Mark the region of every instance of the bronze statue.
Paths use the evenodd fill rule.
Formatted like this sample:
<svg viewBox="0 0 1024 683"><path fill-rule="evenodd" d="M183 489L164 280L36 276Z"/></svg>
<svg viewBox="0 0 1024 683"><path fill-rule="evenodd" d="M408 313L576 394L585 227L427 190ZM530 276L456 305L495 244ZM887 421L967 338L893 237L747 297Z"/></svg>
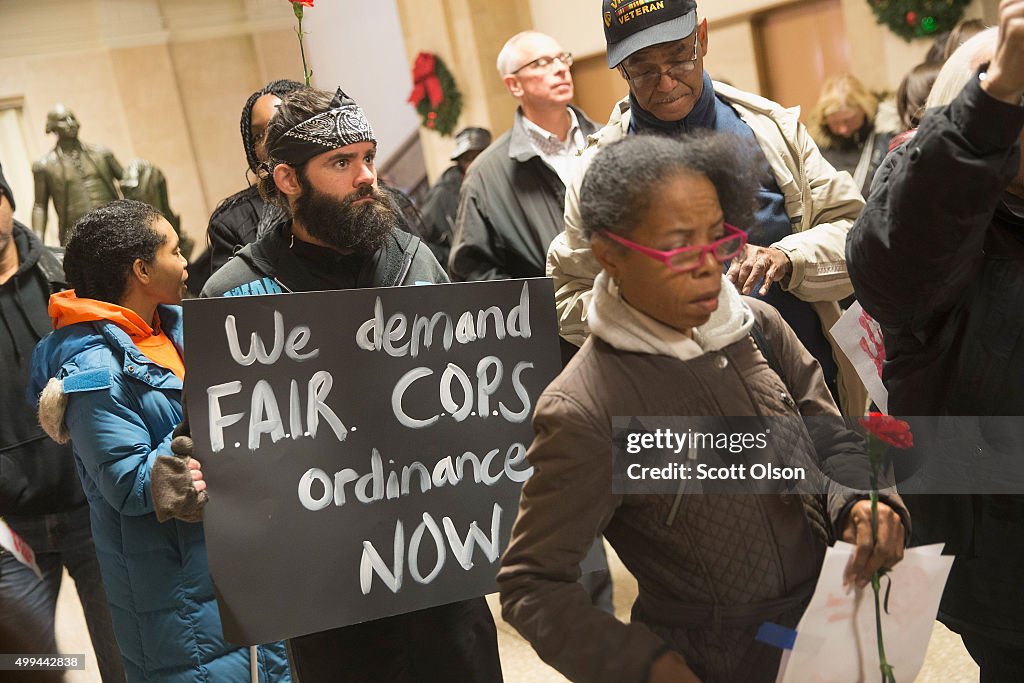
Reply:
<svg viewBox="0 0 1024 683"><path fill-rule="evenodd" d="M195 243L180 233L180 217L170 209L165 176L159 168L145 159L134 159L124 169L109 149L83 143L77 138L80 126L75 114L59 103L47 115L46 132L56 134L58 138L55 148L33 165L35 185L35 202L32 215L32 229L43 239L46 226L49 203L52 199L57 214L60 245L65 244L73 225L86 213L119 198L135 199L151 205L165 216L181 239L181 251L187 259Z"/></svg>
<svg viewBox="0 0 1024 683"><path fill-rule="evenodd" d="M186 259L190 258L195 242L190 238L181 234L180 227L180 216L174 213L170 207L165 174L148 160L137 158L131 160L125 170L119 184L125 198L144 202L154 207L166 218L180 238L179 247Z"/></svg>
<svg viewBox="0 0 1024 683"><path fill-rule="evenodd" d="M78 138L79 124L73 113L59 103L47 114L46 133L56 133L58 139L55 148L33 164L35 199L32 215L32 228L42 240L45 233L49 203L52 198L58 220L58 233L61 246L66 242L70 229L84 214L123 196L118 184L123 175L123 169L109 149L81 143Z"/></svg>

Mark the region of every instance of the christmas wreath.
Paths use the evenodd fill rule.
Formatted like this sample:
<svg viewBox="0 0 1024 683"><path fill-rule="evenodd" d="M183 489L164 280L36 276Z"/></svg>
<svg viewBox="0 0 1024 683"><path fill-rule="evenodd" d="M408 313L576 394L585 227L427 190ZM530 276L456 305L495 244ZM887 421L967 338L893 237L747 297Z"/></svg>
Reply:
<svg viewBox="0 0 1024 683"><path fill-rule="evenodd" d="M867 0L876 16L878 23L886 25L895 33L909 42L912 38L926 37L952 29L961 18L970 0L925 0L900 2L895 0Z"/></svg>
<svg viewBox="0 0 1024 683"><path fill-rule="evenodd" d="M420 52L415 61L413 72L414 87L408 101L416 108L422 120L422 125L447 136L452 134L462 110L462 97L455 82L454 78L441 59L432 53Z"/></svg>

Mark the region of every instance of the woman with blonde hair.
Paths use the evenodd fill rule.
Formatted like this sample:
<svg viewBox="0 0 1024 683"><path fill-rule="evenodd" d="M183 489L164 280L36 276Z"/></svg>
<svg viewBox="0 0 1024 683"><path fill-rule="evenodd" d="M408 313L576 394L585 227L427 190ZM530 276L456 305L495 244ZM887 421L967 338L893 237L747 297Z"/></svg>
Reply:
<svg viewBox="0 0 1024 683"><path fill-rule="evenodd" d="M874 172L888 150L888 142L898 127L891 102L881 102L852 74L844 73L831 76L825 81L818 101L808 117L808 130L824 156L837 170L849 172L866 198Z"/></svg>

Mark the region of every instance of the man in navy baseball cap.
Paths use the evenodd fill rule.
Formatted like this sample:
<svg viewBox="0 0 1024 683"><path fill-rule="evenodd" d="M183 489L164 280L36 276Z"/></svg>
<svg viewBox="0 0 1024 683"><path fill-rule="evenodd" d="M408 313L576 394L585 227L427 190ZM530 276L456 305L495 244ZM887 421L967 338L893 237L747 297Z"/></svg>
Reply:
<svg viewBox="0 0 1024 683"><path fill-rule="evenodd" d="M580 346L589 332L586 321L592 280L599 270L580 229L578 192L587 164L600 149L626 136L645 133L678 136L701 130L729 134L748 150L751 166L761 179L753 225L743 227L751 232L748 247L731 262L727 275L742 293L761 298L776 307L820 365L833 396L846 414L863 415L867 392L843 354L835 351L826 331L839 315L838 302L853 292L845 264L845 235L864 206L854 182L848 173L838 173L826 162L798 119L798 113L754 94L712 80L704 67L710 44L707 20L699 17L695 0L603 0L601 17L607 45L607 63L629 83L629 95L614 107L608 123L594 138L595 143L582 153L574 184L566 189L565 231L553 241L548 253L548 272L554 279L562 338Z"/></svg>
<svg viewBox="0 0 1024 683"><path fill-rule="evenodd" d="M603 11L607 52L607 61L609 68L614 68L633 53L656 44L678 41L692 34L697 25L697 6L694 0L642 0L631 2L624 0L604 0Z"/></svg>

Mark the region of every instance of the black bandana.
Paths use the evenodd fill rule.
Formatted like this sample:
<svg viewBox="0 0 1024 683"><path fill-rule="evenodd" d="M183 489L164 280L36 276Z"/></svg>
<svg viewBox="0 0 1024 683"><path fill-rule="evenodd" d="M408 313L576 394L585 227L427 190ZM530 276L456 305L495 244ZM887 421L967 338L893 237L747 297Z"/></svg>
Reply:
<svg viewBox="0 0 1024 683"><path fill-rule="evenodd" d="M302 122L285 132L268 151L271 158L276 162L298 165L319 154L356 143L376 141L373 130L359 106L338 87L329 109Z"/></svg>

